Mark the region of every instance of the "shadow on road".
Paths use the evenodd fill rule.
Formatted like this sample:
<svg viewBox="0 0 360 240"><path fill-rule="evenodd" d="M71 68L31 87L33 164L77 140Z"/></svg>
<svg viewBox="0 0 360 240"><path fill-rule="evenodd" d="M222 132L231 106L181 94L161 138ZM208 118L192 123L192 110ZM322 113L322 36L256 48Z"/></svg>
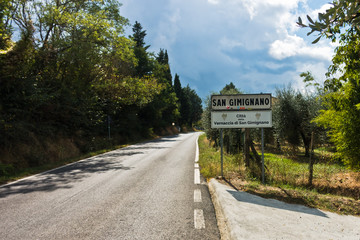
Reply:
<svg viewBox="0 0 360 240"><path fill-rule="evenodd" d="M4 198L14 194L26 194L39 191L48 192L60 189L67 189L72 188L73 183L80 181L94 173L102 173L111 171L130 170L131 168L123 166L120 161L114 159L118 157L128 155L128 156L143 153L141 152L132 152L128 153L124 152L112 152L87 159L56 169L27 178L24 179L11 184L5 185L0 187L0 198Z"/></svg>
<svg viewBox="0 0 360 240"><path fill-rule="evenodd" d="M102 173L112 171L117 171L130 170L131 168L123 166L122 163L125 157L133 156L134 155L147 154L148 150L156 150L166 148L159 145L157 143L178 141L178 135L174 135L157 139L143 143L137 144L110 152L96 156L59 168L43 173L9 184L0 187L0 198L4 198L16 194L26 194L34 192L47 192L54 191L58 189L67 189L72 188L73 184L80 181L94 173Z"/></svg>
<svg viewBox="0 0 360 240"><path fill-rule="evenodd" d="M274 208L291 211L300 212L302 213L314 215L322 217L328 217L326 214L321 211L317 209L295 204L290 204L273 199L268 199L253 195L246 192L231 190L226 190L237 200L243 202L259 205L267 207Z"/></svg>

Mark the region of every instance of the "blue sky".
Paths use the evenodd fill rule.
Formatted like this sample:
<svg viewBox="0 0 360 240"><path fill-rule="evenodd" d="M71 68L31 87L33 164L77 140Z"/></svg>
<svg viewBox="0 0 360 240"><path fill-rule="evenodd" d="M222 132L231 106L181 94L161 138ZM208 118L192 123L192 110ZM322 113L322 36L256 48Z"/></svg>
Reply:
<svg viewBox="0 0 360 240"><path fill-rule="evenodd" d="M291 83L293 87L302 91L306 91L299 74L305 71L310 71L320 83L325 80L325 74L330 63L335 45L326 39L315 45L311 44L317 35L306 36L308 29L302 29L296 26L296 21L300 15L304 20L307 14L316 19L318 12L323 12L330 7L327 0L197 0L118 0L123 4L120 10L121 15L129 19L132 25L136 21L140 22L147 34L145 40L147 45L151 45L150 51L158 53L160 48L168 50L171 70L173 76L178 73L183 87L187 85L194 89L202 99L214 92L219 92L226 84L233 82L243 93L270 93L274 94L276 87L280 88ZM129 26L127 35L132 33Z"/></svg>

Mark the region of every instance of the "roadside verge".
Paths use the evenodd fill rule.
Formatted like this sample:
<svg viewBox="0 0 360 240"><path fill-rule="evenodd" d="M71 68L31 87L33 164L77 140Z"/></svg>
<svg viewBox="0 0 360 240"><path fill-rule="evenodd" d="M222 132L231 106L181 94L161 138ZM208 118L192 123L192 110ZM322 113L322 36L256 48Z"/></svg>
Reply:
<svg viewBox="0 0 360 240"><path fill-rule="evenodd" d="M315 208L311 208L296 204L290 204L273 199L267 199L241 191L238 191L226 185L220 183L215 179L211 179L208 184L212 197L218 220L219 229L223 239L307 239L335 239L360 240L360 217L354 216L341 215L330 212L322 211Z"/></svg>

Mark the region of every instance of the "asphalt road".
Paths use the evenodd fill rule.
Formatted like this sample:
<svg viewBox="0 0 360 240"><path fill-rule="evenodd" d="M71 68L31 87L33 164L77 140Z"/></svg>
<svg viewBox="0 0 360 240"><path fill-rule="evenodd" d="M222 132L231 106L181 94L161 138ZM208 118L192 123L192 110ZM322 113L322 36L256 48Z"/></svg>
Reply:
<svg viewBox="0 0 360 240"><path fill-rule="evenodd" d="M81 161L64 167L40 174L0 187L0 239L157 239L220 239L214 210L206 183L198 175L198 167L194 162L196 158L196 140L199 133L188 133L134 145Z"/></svg>

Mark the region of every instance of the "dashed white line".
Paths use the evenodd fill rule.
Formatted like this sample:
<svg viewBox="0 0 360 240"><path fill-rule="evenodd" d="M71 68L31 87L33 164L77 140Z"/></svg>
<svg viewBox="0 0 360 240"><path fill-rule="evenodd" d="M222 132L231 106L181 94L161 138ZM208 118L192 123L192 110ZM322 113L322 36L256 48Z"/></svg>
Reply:
<svg viewBox="0 0 360 240"><path fill-rule="evenodd" d="M195 229L201 229L205 228L205 222L204 218L203 211L202 209L194 209L194 217Z"/></svg>
<svg viewBox="0 0 360 240"><path fill-rule="evenodd" d="M197 163L195 163L194 167L197 168L199 168L199 164Z"/></svg>
<svg viewBox="0 0 360 240"><path fill-rule="evenodd" d="M199 169L195 169L194 172L194 183L196 184L200 184L200 170Z"/></svg>
<svg viewBox="0 0 360 240"><path fill-rule="evenodd" d="M201 191L200 189L195 189L194 192L194 202L196 203L200 203L202 202Z"/></svg>

